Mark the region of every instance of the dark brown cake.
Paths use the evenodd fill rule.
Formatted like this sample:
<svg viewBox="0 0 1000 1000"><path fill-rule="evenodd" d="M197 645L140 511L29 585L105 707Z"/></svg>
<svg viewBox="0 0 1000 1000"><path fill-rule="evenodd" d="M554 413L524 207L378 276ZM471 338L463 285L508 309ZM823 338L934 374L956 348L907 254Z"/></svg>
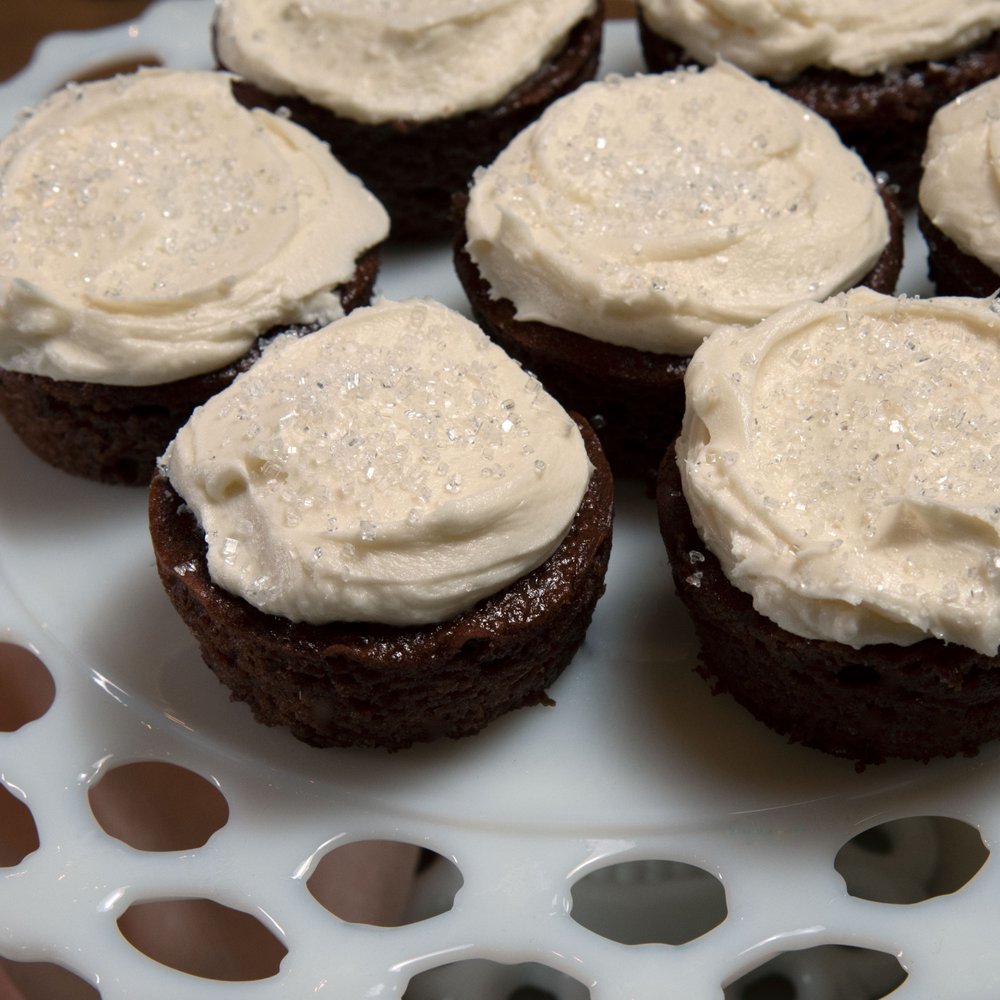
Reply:
<svg viewBox="0 0 1000 1000"><path fill-rule="evenodd" d="M976 46L948 60L913 62L887 73L858 77L846 72L816 68L805 70L789 81L770 81L772 85L816 111L835 127L846 145L857 150L873 172L884 172L900 190L900 199L905 208L915 205L920 172L920 160L928 127L936 110L960 94L1000 74L1000 31ZM697 62L681 46L653 32L640 14L639 33L647 66L657 73Z"/></svg>
<svg viewBox="0 0 1000 1000"><path fill-rule="evenodd" d="M157 459L194 408L225 387L256 360L263 346L278 333L291 331L305 333L312 329L283 327L266 332L246 354L221 370L158 385L128 386L59 380L0 369L0 412L31 451L50 464L72 474L111 484L148 485ZM340 299L345 312L369 303L379 268L378 248L369 250L359 258L354 278L340 288Z"/></svg>
<svg viewBox="0 0 1000 1000"><path fill-rule="evenodd" d="M918 225L928 247L928 272L938 294L983 297L993 294L1000 286L1000 275L977 258L964 252L930 220L922 209L918 207L917 214Z"/></svg>
<svg viewBox="0 0 1000 1000"><path fill-rule="evenodd" d="M454 226L450 213L452 195L465 189L476 166L488 163L523 128L540 115L548 104L595 76L601 47L603 14L600 4L595 14L579 23L571 32L564 47L497 105L453 117L419 121L398 120L376 125L361 123L338 115L303 98L269 93L244 80L233 87L238 100L248 107L287 108L292 119L326 141L345 168L360 177L386 208L392 221L391 237L402 240L444 238L451 236Z"/></svg>
<svg viewBox="0 0 1000 1000"><path fill-rule="evenodd" d="M868 765L893 757L926 760L936 755L973 754L979 745L1000 735L1000 672L996 660L960 645L930 638L909 646L878 644L856 649L833 642L805 639L787 632L753 609L751 597L730 583L715 556L706 549L693 523L682 491L673 446L661 465L657 491L660 530L670 559L676 592L691 614L701 648L698 672L713 682L716 692L728 692L758 719L791 740Z"/></svg>
<svg viewBox="0 0 1000 1000"><path fill-rule="evenodd" d="M684 406L683 381L689 357L655 353L607 343L540 322L522 322L514 319L515 307L508 299L491 299L490 288L465 250L467 238L463 229L455 242L455 269L470 301L475 318L487 333L540 379L544 386L568 409L582 413L595 428L615 475L653 479L664 450L679 431ZM885 293L894 291L902 263L903 245L903 216L891 192L881 185L880 191L890 219L890 242L870 273L859 283Z"/></svg>
<svg viewBox="0 0 1000 1000"><path fill-rule="evenodd" d="M551 702L546 693L581 643L603 586L611 542L613 491L612 476L592 430L577 418L595 471L566 539L546 562L502 591L448 621L426 626L398 627L364 623L298 624L260 611L211 583L206 565L204 535L163 474L154 477L150 495L150 524L158 570L171 601L198 641L204 659L237 700L248 702L258 722L289 728L297 738L313 745L403 748L415 742L474 734L499 715L519 707Z"/></svg>

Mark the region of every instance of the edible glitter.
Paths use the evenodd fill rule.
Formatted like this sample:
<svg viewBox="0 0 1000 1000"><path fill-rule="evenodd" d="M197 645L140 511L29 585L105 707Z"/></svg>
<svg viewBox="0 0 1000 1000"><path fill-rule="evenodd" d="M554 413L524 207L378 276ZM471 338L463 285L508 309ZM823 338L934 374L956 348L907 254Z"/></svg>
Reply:
<svg viewBox="0 0 1000 1000"><path fill-rule="evenodd" d="M858 163L831 135L823 122L803 123L798 105L729 69L713 69L624 79L615 86L584 88L548 112L540 126L512 145L473 185L470 219L482 218L482 233L473 237L470 252L494 243L478 262L492 271L489 280L515 302L523 299L548 322L597 337L637 347L688 354L720 321L749 325L805 293L818 299L851 284L870 267L884 246L885 213L871 176L863 172L868 191L850 190L851 198L830 197L829 190L844 191ZM553 288L577 287L583 273L587 295L562 299L535 291L549 273ZM517 223L497 241L486 221L496 209ZM519 285L511 276L529 256L539 277ZM599 309L590 307L596 301L613 304Z"/></svg>
<svg viewBox="0 0 1000 1000"><path fill-rule="evenodd" d="M500 556L503 568L548 555L532 538L540 524L521 513L541 493L544 524L553 506L579 505L578 472L573 470L564 500L567 461L586 460L580 435L566 413L476 326L438 306L421 310L420 333L414 336L410 306L384 302L307 337L281 339L265 350L261 360L205 405L190 422L204 427L212 444L201 449L226 457L217 481L242 459L247 487L225 512L225 529L219 533L222 562L234 561L247 590L263 575L275 580L260 602L276 602L294 579L306 577L306 586L348 594L404 588L415 562L427 570L426 560L456 560L459 582L478 559L498 559L491 535L510 539L517 552ZM196 477L211 475L212 463L199 462L191 472ZM430 592L414 600L437 600Z"/></svg>
<svg viewBox="0 0 1000 1000"><path fill-rule="evenodd" d="M916 300L898 299L873 315L833 305L828 326L817 322L771 343L750 384L739 389L756 400L749 440L751 468L744 472L763 515L785 537L805 542L815 569L820 555L861 567L863 592L906 599L915 616L953 613L933 609L950 606L968 622L985 620L1000 596L997 549L981 542L996 538L1000 466L1000 351L995 324L984 310L942 307L925 314ZM802 563L794 585L806 593L813 584ZM729 453L714 451L721 465ZM941 559L948 567L942 580ZM847 563L836 562L838 574Z"/></svg>

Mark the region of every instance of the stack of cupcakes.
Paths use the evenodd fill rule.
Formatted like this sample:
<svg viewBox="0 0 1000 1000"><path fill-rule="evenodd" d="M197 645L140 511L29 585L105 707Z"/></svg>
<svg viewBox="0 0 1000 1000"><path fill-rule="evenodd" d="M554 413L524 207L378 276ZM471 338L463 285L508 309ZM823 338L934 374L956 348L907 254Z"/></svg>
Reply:
<svg viewBox="0 0 1000 1000"><path fill-rule="evenodd" d="M0 142L0 409L28 445L53 465L102 481L151 483L150 524L159 577L210 667L257 718L314 745L399 748L424 740L471 735L514 707L539 703L582 643L608 567L615 475L658 478L657 505L676 585L701 638L701 671L775 729L809 745L863 762L969 752L1000 733L1000 457L1000 321L989 299L895 299L902 257L902 212L880 169L914 197L914 157L932 114L919 213L939 292L988 296L1000 282L992 223L1000 214L993 150L1000 147L1000 88L993 82L950 100L1000 69L996 5L964 2L882 34L883 9L792 21L766 0L751 2L747 23L719 18L710 0L641 1L640 31L653 74L594 82L603 10L594 0L352 3L346 5L220 0L212 30L222 73L145 72L60 91ZM454 264L480 327L430 300L369 303L390 218L400 238L440 237L457 223Z"/></svg>

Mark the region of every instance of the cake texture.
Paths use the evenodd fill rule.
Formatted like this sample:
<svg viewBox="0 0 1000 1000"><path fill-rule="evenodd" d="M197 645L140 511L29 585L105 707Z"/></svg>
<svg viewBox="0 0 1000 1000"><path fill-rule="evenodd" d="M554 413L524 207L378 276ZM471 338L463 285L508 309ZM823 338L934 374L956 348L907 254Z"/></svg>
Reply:
<svg viewBox="0 0 1000 1000"><path fill-rule="evenodd" d="M860 289L818 304L804 303L784 309L749 333L721 330L697 352L688 370L687 407L682 433L661 466L657 492L660 521L678 595L691 612L700 644L700 670L770 727L804 744L863 763L969 753L1000 734L1000 557L996 497L1000 467L989 452L997 432L996 402L1000 391L1000 318L985 301L965 298L899 299Z"/></svg>
<svg viewBox="0 0 1000 1000"><path fill-rule="evenodd" d="M874 172L884 172L900 190L901 202L908 207L915 203L926 130L936 110L960 94L1000 73L1000 11L988 0L945 2L872 4L864 0L835 3L810 3L791 16L777 0L753 0L735 9L716 0L639 0L639 30L647 65L658 72L693 63L710 66L717 58L727 59L757 77L768 80L830 121L848 146L857 150Z"/></svg>
<svg viewBox="0 0 1000 1000"><path fill-rule="evenodd" d="M894 291L902 259L902 218L894 199L825 123L782 94L724 63L705 71L617 78L585 85L552 106L474 178L456 248L456 268L479 322L571 409L580 412L596 427L615 474L653 478L666 445L677 433L683 408L683 374L692 351L719 325L751 326L789 301L826 296L863 282Z"/></svg>
<svg viewBox="0 0 1000 1000"><path fill-rule="evenodd" d="M452 195L464 191L475 167L490 161L509 139L538 116L549 103L595 75L602 41L603 7L594 0L565 0L538 5L531 0L490 0L484 4L446 0L393 0L389 3L288 3L271 0L220 0L214 23L214 44L219 65L238 72L246 80L238 93L247 104L287 110L293 118L328 143L338 158L378 196L392 217L392 236L398 239L448 238L454 230L451 208Z"/></svg>
<svg viewBox="0 0 1000 1000"><path fill-rule="evenodd" d="M62 89L33 110L0 144L0 409L33 452L66 471L108 482L148 484L157 458L191 410L253 361L263 343L279 331L315 329L370 298L389 221L380 204L308 131L264 111L247 111L233 99L228 74L143 69L136 74Z"/></svg>
<svg viewBox="0 0 1000 1000"><path fill-rule="evenodd" d="M939 294L986 296L995 293L1000 285L1000 241L996 234L1000 212L999 173L996 152L1000 145L1000 85L993 81L978 87L940 109L931 124L924 153L919 196L918 223L928 245L930 275Z"/></svg>
<svg viewBox="0 0 1000 1000"><path fill-rule="evenodd" d="M277 341L251 370L194 414L166 452L150 493L150 526L157 565L167 593L196 638L206 663L262 723L287 727L298 738L315 745L401 748L418 741L469 735L512 708L549 701L545 690L568 664L583 638L603 583L610 549L613 494L611 475L592 430L572 418L472 323L435 302L382 302L305 338Z"/></svg>

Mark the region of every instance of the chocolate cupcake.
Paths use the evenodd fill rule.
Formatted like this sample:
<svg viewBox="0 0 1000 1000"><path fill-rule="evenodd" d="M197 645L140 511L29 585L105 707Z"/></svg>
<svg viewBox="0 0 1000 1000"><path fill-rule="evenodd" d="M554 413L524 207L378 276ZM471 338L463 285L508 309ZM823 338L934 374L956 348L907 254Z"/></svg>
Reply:
<svg viewBox="0 0 1000 1000"><path fill-rule="evenodd" d="M45 460L69 472L107 482L148 484L157 458L191 411L254 360L264 342L278 331L315 329L369 299L378 269L378 244L387 236L388 218L379 203L331 157L327 148L301 127L263 111L248 112L233 99L228 74L146 70L133 75L67 88L47 99L0 143L0 409L28 446Z"/></svg>
<svg viewBox="0 0 1000 1000"><path fill-rule="evenodd" d="M710 66L717 58L727 59L758 78L766 79L832 122L847 146L857 150L873 172L884 172L900 190L901 203L908 207L915 203L925 133L935 111L958 95L1000 73L1000 12L995 4L966 0L957 3L891 4L855 0L822 6L813 4L793 18L777 0L757 0L735 7L713 0L638 0L639 30L647 65L658 72L693 63Z"/></svg>
<svg viewBox="0 0 1000 1000"><path fill-rule="evenodd" d="M239 73L245 80L239 95L248 104L287 109L291 116L328 143L347 168L359 175L390 211L394 239L444 238L452 235L451 196L465 189L475 167L488 161L551 102L595 75L601 46L604 8L594 0L573 0L470 3L465 0L403 0L374 4L367 0L338 4L251 0L219 0L214 25L215 52L220 65Z"/></svg>
<svg viewBox="0 0 1000 1000"><path fill-rule="evenodd" d="M601 592L610 549L613 494L611 475L591 429L572 418L471 322L433 301L383 302L302 339L278 339L252 369L194 413L170 446L150 490L150 524L157 565L168 595L198 641L205 661L260 722L287 727L298 738L314 745L402 748L416 741L470 735L512 708L549 701L546 689L564 669L582 640Z"/></svg>
<svg viewBox="0 0 1000 1000"><path fill-rule="evenodd" d="M986 296L995 293L1000 285L1000 241L997 237L997 224L1000 218L996 150L1000 135L996 122L1000 116L1000 83L991 80L940 109L929 128L920 187L918 221L928 247L930 275L939 294Z"/></svg>
<svg viewBox="0 0 1000 1000"><path fill-rule="evenodd" d="M751 326L789 301L824 297L862 282L892 292L902 261L902 221L892 198L826 123L780 93L724 63L703 72L684 71L587 84L548 109L539 121L520 134L489 168L476 173L456 250L456 268L479 323L565 404L593 423L616 474L653 478L665 447L678 431L683 410L683 378L689 355L719 325Z"/></svg>
<svg viewBox="0 0 1000 1000"><path fill-rule="evenodd" d="M804 303L782 310L751 331L723 330L708 339L689 365L684 429L661 468L658 493L659 516L678 595L691 612L701 646L699 669L769 726L807 745L864 763L968 753L1000 734L1000 507L1000 463L995 454L1000 394L1000 317L985 300L964 298L906 299L856 289L820 304Z"/></svg>

